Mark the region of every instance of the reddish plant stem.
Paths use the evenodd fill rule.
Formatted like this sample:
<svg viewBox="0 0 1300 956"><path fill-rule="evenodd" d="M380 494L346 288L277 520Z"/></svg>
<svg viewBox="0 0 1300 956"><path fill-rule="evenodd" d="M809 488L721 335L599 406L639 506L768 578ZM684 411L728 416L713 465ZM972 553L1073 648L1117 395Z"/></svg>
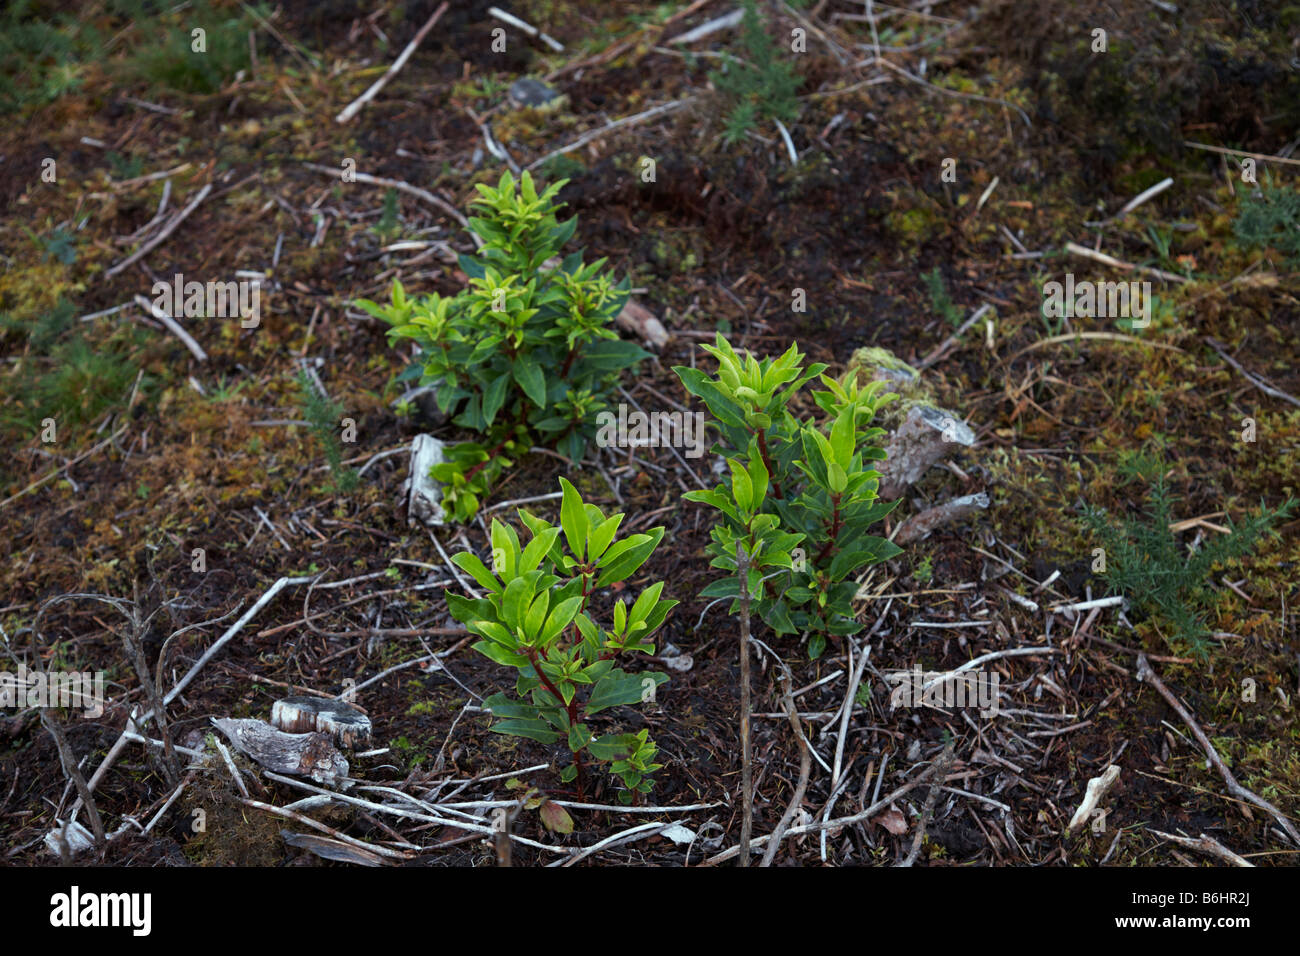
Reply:
<svg viewBox="0 0 1300 956"><path fill-rule="evenodd" d="M571 727L578 722L578 700L576 696L565 705L563 696L555 685L543 671L540 666L537 652L530 648L527 654L537 676L544 687L565 707ZM577 772L577 778L578 800L584 799L585 791L585 767L581 750L574 753ZM541 658L546 659L544 649Z"/></svg>
<svg viewBox="0 0 1300 956"><path fill-rule="evenodd" d="M817 556L816 563L822 564L834 548L835 541L841 528L841 517L840 506L841 494L832 494L833 511L828 540Z"/></svg>
<svg viewBox="0 0 1300 956"><path fill-rule="evenodd" d="M737 543L737 574L740 586L740 664L741 696L740 731L742 754L742 816L738 866L746 868L749 864L753 808L750 726L751 717L749 644L750 638L750 595L748 582L749 556L743 544Z"/></svg>
<svg viewBox="0 0 1300 956"><path fill-rule="evenodd" d="M757 437L760 455L769 475L776 498L784 498L779 482L775 478L775 472L770 457L768 449L764 430L760 430L755 433Z"/></svg>

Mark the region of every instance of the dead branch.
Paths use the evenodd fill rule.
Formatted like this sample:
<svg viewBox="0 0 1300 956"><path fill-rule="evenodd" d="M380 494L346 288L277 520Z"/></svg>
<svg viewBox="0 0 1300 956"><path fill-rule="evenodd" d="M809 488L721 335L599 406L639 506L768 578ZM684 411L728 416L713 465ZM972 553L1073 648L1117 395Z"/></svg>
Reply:
<svg viewBox="0 0 1300 956"><path fill-rule="evenodd" d="M1222 843L1205 834L1201 834L1197 839L1166 833L1153 829L1148 832L1167 840L1217 857L1239 867L1255 867L1249 861L1225 847Z"/></svg>
<svg viewBox="0 0 1300 956"><path fill-rule="evenodd" d="M800 775L795 790L783 815L771 836L760 865L764 867L770 867L781 844L782 839L791 821L802 803L809 779L811 768L810 745L807 740L794 702L791 676L788 666L778 657L778 676L783 688L783 703L791 724L800 753ZM863 659L867 656L864 650ZM858 676L862 673L859 667Z"/></svg>
<svg viewBox="0 0 1300 956"><path fill-rule="evenodd" d="M1238 371L1253 385L1270 396L1284 400L1300 408L1300 400L1270 385L1260 377L1251 373L1227 353L1223 345L1211 336L1203 339L1229 364Z"/></svg>
<svg viewBox="0 0 1300 956"><path fill-rule="evenodd" d="M941 756L914 779L906 783L884 797L877 800L863 810L851 816L822 821L791 827L786 831L785 836L792 836L800 834L850 826L871 818L911 790L926 783L938 774ZM712 866L730 859L741 851L738 844L702 862L699 866ZM754 845L766 843L771 836L764 836L753 840ZM950 743L949 748L955 746Z"/></svg>
<svg viewBox="0 0 1300 956"><path fill-rule="evenodd" d="M926 828L933 813L941 787L953 760L955 752L951 744L945 748L938 761L940 766L931 785L915 830L912 846L906 859L898 865L903 868L912 867L919 855Z"/></svg>
<svg viewBox="0 0 1300 956"><path fill-rule="evenodd" d="M1137 678L1152 685L1170 705L1192 732L1205 752L1210 762L1223 778L1230 793L1234 796L1247 801L1268 812L1296 844L1300 847L1300 836L1292 822L1271 803L1258 796L1240 784L1218 754L1216 749L1187 710L1153 670L1145 654L1139 654Z"/></svg>
<svg viewBox="0 0 1300 956"><path fill-rule="evenodd" d="M107 277L113 277L143 257L163 242L198 206L211 192L213 185L210 183L205 185L187 205L181 210L151 239L146 242L135 252L119 263L107 269L104 274Z"/></svg>
<svg viewBox="0 0 1300 956"><path fill-rule="evenodd" d="M347 124L369 101L375 97L402 68L428 33L449 7L449 0L444 0L388 69L374 84L335 117L336 124Z"/></svg>

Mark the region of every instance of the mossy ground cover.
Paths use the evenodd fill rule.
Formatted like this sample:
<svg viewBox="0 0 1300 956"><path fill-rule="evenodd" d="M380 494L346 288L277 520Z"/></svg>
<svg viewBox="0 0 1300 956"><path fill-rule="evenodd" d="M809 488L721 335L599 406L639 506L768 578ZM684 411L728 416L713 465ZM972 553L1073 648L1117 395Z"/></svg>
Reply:
<svg viewBox="0 0 1300 956"><path fill-rule="evenodd" d="M1300 396L1300 289L1287 247L1240 241L1244 157L1186 143L1279 157L1294 136L1297 75L1287 64L1300 12L1258 4L1180 3L1177 17L1137 0L1094 14L1090 3L988 2L970 22L891 15L874 40L855 3L820 4L798 61L797 165L771 123L728 144L723 97L708 85L722 53L745 54L734 32L679 50L670 39L721 11L712 7L661 27L676 9L540 0L511 8L564 43L563 54L514 34L495 52L487 2L457 4L385 90L346 126L333 118L383 71L436 6L418 2L360 19L346 3L282 3L277 12L216 0L191 14L86 1L75 18L55 19L34 5L5 14L31 29L7 32L0 182L0 430L11 453L0 464L0 626L19 635L48 597L86 591L177 600L177 627L249 606L280 575L379 576L342 589L286 592L204 671L172 718L178 739L208 728L208 716L262 716L288 687L330 694L405 664L360 697L390 753L358 762L357 773L430 792L440 781L491 776L553 761L548 747L489 734L487 716L464 708L502 688L500 673L460 647L438 668L410 662L458 647L458 637L401 633L448 625L440 588L457 586L427 531L407 527L399 502L404 445L428 424L393 411L406 361L353 300L386 298L390 283L454 296L465 284L454 254L471 248L457 222L413 196L312 171L308 162L407 182L464 211L477 182L496 183L502 169L483 131L523 166L612 120L692 95L688 106L600 136L534 171L559 179L588 259L604 256L675 334L654 365L626 387L639 402L687 401L670 367L708 361L696 346L720 330L760 354L780 354L791 342L840 373L858 347L879 346L916 365L982 304L993 310L922 373L937 402L966 416L979 441L908 491L898 516L956 495L987 491L994 504L976 519L941 529L862 579L861 619L887 618L873 639L873 668L953 668L983 652L1052 640L1060 655L999 662L1019 708L1051 713L981 746L958 714L889 710L889 685L872 674L843 759L856 781L838 808L866 798L885 751L892 783L911 743L959 739L959 786L1007 804L1016 838L987 806L946 806L927 832L930 865L1171 863L1170 851L1147 830L1209 832L1260 865L1291 859L1231 800L1163 702L1134 681L1134 649L1146 650L1245 784L1293 815L1300 811L1295 612L1300 541L1293 515L1251 554L1212 573L1204 622L1217 641L1206 659L1182 654L1158 614L1045 619L1005 593L1045 605L1105 595L1082 508L1140 517L1147 487L1126 468L1140 455L1165 463L1180 546L1197 546L1233 520L1297 495L1300 408L1255 386L1208 344L1211 338L1280 393ZM738 696L734 622L695 596L707 581L708 515L680 498L697 480L664 448L573 469L546 453L522 458L484 506L551 493L565 473L588 499L629 513L624 529L666 525L672 548L644 569L680 601L661 636L695 660L662 690L658 707L617 715L626 731L651 727L665 765L654 797L662 805L704 803L734 843ZM273 862L299 855L231 798L229 779L206 779L151 836L114 841L105 862ZM52 742L28 713L0 719L0 836L11 861L35 862L65 785ZM42 629L63 660L107 669L117 703L101 720L71 720L71 746L98 762L141 692L106 616L72 602L48 613ZM1067 252L1070 241L1161 273L1149 327L1044 315L1042 286L1068 272L1094 280L1136 277ZM183 318L207 361L129 302L177 272L220 280L262 272L261 320ZM357 430L337 465L361 472L356 489L342 491L303 410L298 379L307 361ZM759 833L770 829L790 799L798 758L785 720L758 718ZM97 800L110 821L158 809L168 793L158 768L140 751L104 779ZM1104 833L1062 831L1087 782L1114 759L1125 768ZM892 861L901 843L874 824L828 840L831 861ZM482 862L493 851L448 827L419 839L428 863ZM133 265L109 275L150 234L165 191L170 213L212 188L176 230ZM552 111L515 107L505 92L523 74L546 76L568 99ZM184 820L200 804L251 830L195 842ZM809 664L795 645L776 644L803 688L845 666L842 654ZM846 693L843 676L800 696L800 708L829 720ZM166 649L178 675L220 631L209 625ZM581 816L567 846L594 843L622 821L595 811ZM660 838L621 852L623 861L679 862L682 850ZM1259 181L1295 191L1294 164L1259 160ZM198 62L178 40L199 24L219 43ZM355 816L327 822L363 839L390 839L374 822ZM446 550L482 545L481 528L436 530ZM1118 219L1116 211L1167 176L1175 185ZM776 679L762 675L757 710L780 711ZM983 628L915 629L911 621L983 620ZM820 814L831 792L815 775L805 809ZM779 42L801 23L783 11L768 26ZM803 863L820 858L812 839L787 851ZM557 773L542 771L533 782L562 796ZM517 832L550 841L533 816ZM870 66L876 41L894 69ZM302 795L272 784L276 803Z"/></svg>

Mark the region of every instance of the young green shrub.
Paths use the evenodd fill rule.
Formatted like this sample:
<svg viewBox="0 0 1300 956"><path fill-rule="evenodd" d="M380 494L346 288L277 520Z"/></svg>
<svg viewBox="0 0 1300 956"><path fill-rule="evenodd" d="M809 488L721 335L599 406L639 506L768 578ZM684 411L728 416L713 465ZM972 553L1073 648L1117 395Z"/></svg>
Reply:
<svg viewBox="0 0 1300 956"><path fill-rule="evenodd" d="M869 427L877 409L896 395L879 395L880 381L861 388L852 380L847 386L825 375L823 363L801 368L802 355L794 344L781 357L758 360L747 352L742 359L720 333L714 347L704 346L720 363L716 377L685 367L674 368L687 390L704 401L715 419L721 436L713 451L727 457L732 484L686 494L686 499L710 504L721 514L708 547L712 565L731 573L705 587L700 596L738 598L737 545L748 555L748 588L756 612L778 634L807 633L809 658L820 657L827 640L862 629L851 605L858 587L854 576L865 566L895 557L902 549L867 531L895 506L877 499L879 473L868 464L886 456L876 444L884 429ZM825 416L825 423L798 420L788 406L800 389L815 377L829 390L812 392L813 401Z"/></svg>
<svg viewBox="0 0 1300 956"><path fill-rule="evenodd" d="M451 559L487 592L481 599L448 594L450 613L481 639L472 647L497 663L517 669L516 697L495 693L484 702L496 719L492 731L533 739L544 744L566 743L574 759L560 774L565 783L577 779L580 799L585 790L587 760L605 763L626 789L618 795L627 804L651 791L657 748L646 732L596 735L587 724L591 717L609 708L653 700L655 688L669 678L658 672L629 673L616 665L637 653L654 654L651 638L678 601L661 599L663 581L645 588L630 607L621 597L612 607L610 629L593 622L592 598L601 589L627 579L645 563L664 535L663 527L614 540L623 515L605 516L596 506L584 503L573 485L561 477L562 498L559 528L521 508L518 513L533 537L523 548L513 527L494 519L491 526L492 569L470 551L456 554Z"/></svg>
<svg viewBox="0 0 1300 956"><path fill-rule="evenodd" d="M53 308L33 316L0 312L0 348L18 359L0 370L0 436L21 444L39 432L46 417L54 419L61 434L94 420L129 396L139 373L142 348L147 336L137 327L117 328L109 335L89 335L85 325L78 323L74 303L60 297ZM151 376L140 379L142 390L153 383Z"/></svg>
<svg viewBox="0 0 1300 956"><path fill-rule="evenodd" d="M460 443L447 450L448 463L435 467L433 476L443 484L447 515L463 522L477 512L481 497L513 460L536 444L549 444L576 463L596 434L597 417L620 372L650 355L636 344L620 340L611 323L628 299L627 281L615 284L602 259L584 266L581 253L570 254L553 269L545 266L574 234L576 217L559 223L555 197L565 181L554 183L539 195L527 171L518 183L506 172L495 189L479 183L476 204L485 214L469 220L469 226L485 243L476 256L460 256L461 269L470 277L470 286L452 298L436 295L409 300L399 282L394 284L391 303L383 307L364 299L356 304L393 325L389 340L411 339L419 348L420 384L435 384L439 407L459 426L479 433L483 440Z"/></svg>
<svg viewBox="0 0 1300 956"><path fill-rule="evenodd" d="M786 58L786 53L765 31L754 0L744 0L741 39L745 54L745 62L727 55L724 69L710 74L710 80L728 102L724 133L724 139L729 146L737 143L761 121L776 120L791 122L798 113L797 89L801 80Z"/></svg>
<svg viewBox="0 0 1300 956"><path fill-rule="evenodd" d="M937 266L929 272L921 275L927 290L933 310L953 327L959 327L962 323L962 312L952 299L946 288L939 270Z"/></svg>
<svg viewBox="0 0 1300 956"><path fill-rule="evenodd" d="M165 27L161 16L149 22L149 29L157 31L157 39L139 45L123 65L126 76L135 80L146 80L153 87L198 94L215 93L250 65L249 33L256 30L259 24L255 12L264 20L269 11L259 6L252 13L245 4L241 10L222 11L210 0L196 0L185 8L175 25ZM201 39L193 33L196 28L204 30Z"/></svg>
<svg viewBox="0 0 1300 956"><path fill-rule="evenodd" d="M1094 534L1104 550L1104 577L1110 594L1127 596L1142 611L1165 622L1170 627L1169 644L1179 652L1188 651L1204 658L1212 647L1212 635L1203 620L1203 612L1210 607L1213 595L1205 584L1213 567L1246 556L1279 519L1290 517L1296 503L1291 499L1276 509L1262 509L1239 524L1229 523L1231 534L1210 536L1195 553L1187 554L1170 527L1175 497L1164 478L1161 466L1151 483L1146 520L1122 516L1116 524L1103 509L1088 507L1083 512L1083 524ZM1134 467L1144 469L1143 462Z"/></svg>
<svg viewBox="0 0 1300 956"><path fill-rule="evenodd" d="M306 371L302 369L297 376L299 406L313 434L326 456L335 490L345 492L353 490L358 484L358 476L355 470L343 464L343 450L338 432L344 409L341 404L321 394Z"/></svg>
<svg viewBox="0 0 1300 956"><path fill-rule="evenodd" d="M1293 270L1300 269L1300 191L1280 186L1262 188L1246 193L1234 223L1234 232L1237 242L1245 248L1272 248L1282 253L1285 267Z"/></svg>

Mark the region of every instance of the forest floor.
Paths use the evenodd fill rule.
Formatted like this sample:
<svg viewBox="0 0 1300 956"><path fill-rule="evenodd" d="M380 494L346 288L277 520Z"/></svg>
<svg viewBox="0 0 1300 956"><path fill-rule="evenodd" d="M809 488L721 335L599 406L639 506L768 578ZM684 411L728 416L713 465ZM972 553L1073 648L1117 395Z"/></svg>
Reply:
<svg viewBox="0 0 1300 956"><path fill-rule="evenodd" d="M953 496L987 492L990 508L935 532L860 580L861 635L811 662L800 642L755 632L793 671L798 707L816 755L796 824L850 817L915 778L951 741L956 753L943 788L916 787L868 818L787 838L778 864L892 865L919 843L921 865L1222 864L1158 834L1208 835L1257 865L1291 864L1299 851L1268 811L1232 795L1188 725L1137 669L1141 650L1241 784L1293 819L1300 814L1300 519L1292 512L1249 554L1214 571L1196 610L1215 639L1206 654L1190 651L1135 593L1127 609L1051 610L1112 594L1082 508L1143 520L1156 471L1175 491L1172 531L1183 553L1297 494L1300 442L1300 280L1284 249L1244 242L1235 226L1250 190L1294 190L1300 16L1252 2L1163 4L1000 1L979 4L876 4L874 24L849 0L761 7L781 49L802 29L798 118L787 125L797 163L770 121L732 145L723 138L727 102L708 80L724 52L746 55L735 28L673 42L734 5L533 0L501 5L561 43L562 52L489 15L486 0L453 4L390 83L347 124L334 118L389 66L438 5L291 0L254 9L215 0L164 14L91 0L52 28L64 46L6 28L0 191L0 428L10 452L0 464L0 622L12 655L39 654L49 669L106 671L109 701L103 715L55 714L88 778L146 701L113 608L75 593L127 598L155 617L143 650L167 689L280 578L294 578L204 666L168 710L171 737L201 748L213 717L262 717L285 694L336 695L354 685L382 753L352 758L352 777L410 795L301 811L395 863L494 865L487 802L513 800L512 776L571 806L556 748L493 733L477 702L513 681L453 633L442 590L458 588L443 554L486 548L485 525L408 527L401 496L411 438L429 425L393 409L408 356L354 300L462 289L456 254L474 247L452 214L513 163L555 181L588 259L605 256L672 337L623 387L647 408L689 402L671 366L712 363L700 347L718 331L761 356L798 346L838 374L858 347L882 346L910 364L978 439L912 486L884 527ZM617 809L610 786L589 794L570 834L551 833L531 810L514 822L516 865L549 864L613 836L586 864L692 865L736 844L741 824L737 621L696 595L715 576L704 555L711 516L681 494L716 480L709 457L691 463L655 448L593 450L584 466L541 453L521 459L485 500L485 517L516 522L510 501L553 494L561 475L635 531L662 525L667 537L629 589L662 579L678 606L656 639L683 655L651 706L611 710L606 726L652 730L663 764L648 808ZM117 865L322 863L281 831L317 832L271 811L310 795L302 786L264 778L240 755L247 798L219 758L190 769L178 797L155 750L132 742L114 756L92 796L114 840L78 859ZM50 862L43 839L78 798L38 712L0 712L0 853L11 864ZM233 279L240 271L263 275L260 324L187 319L204 361L133 302L161 278ZM766 651L754 672L755 835L769 834L793 797L800 755ZM989 661L1002 683L1001 711L890 708L890 672L951 670L983 654L1020 649ZM1042 284L1071 272L1090 280L1151 279L1155 297L1150 325L1045 315ZM356 489L341 491L303 415L296 377L306 362L356 427L343 464L362 472ZM1119 766L1100 818L1066 831L1088 782ZM565 98L543 110L514 105L507 90L522 75L543 79ZM328 172L354 169L430 192L444 205ZM461 801L466 829L409 817ZM191 202L192 212L127 268L113 270ZM209 52L200 69L186 53L192 27L206 27ZM1169 177L1174 183L1121 216L1126 203ZM936 356L967 316L992 307ZM1071 243L1119 261L1111 266L1071 251ZM529 505L554 521L556 501Z"/></svg>

